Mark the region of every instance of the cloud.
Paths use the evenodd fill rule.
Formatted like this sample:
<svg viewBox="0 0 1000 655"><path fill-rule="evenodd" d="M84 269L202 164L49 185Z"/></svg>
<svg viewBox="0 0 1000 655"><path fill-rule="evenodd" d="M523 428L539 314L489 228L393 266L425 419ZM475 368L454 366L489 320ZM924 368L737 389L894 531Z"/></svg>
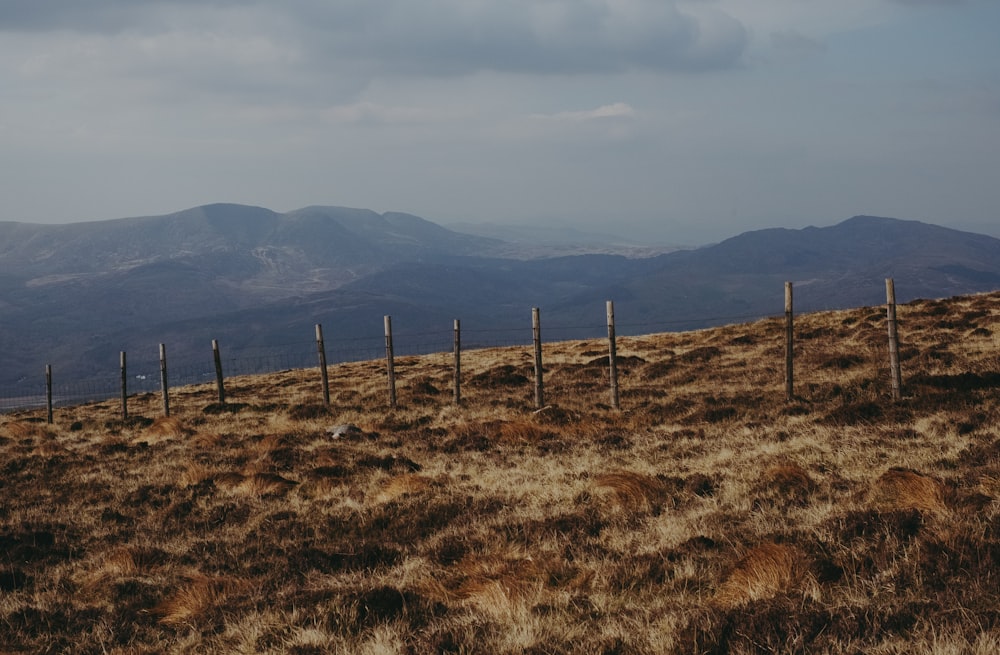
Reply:
<svg viewBox="0 0 1000 655"><path fill-rule="evenodd" d="M628 70L695 71L730 67L738 64L748 39L741 23L721 12L683 12L670 0L488 0L366 0L363 9L338 3L318 12L312 27L317 28L315 43L332 56L372 62L388 72L442 75L470 73L483 70L519 73L614 73Z"/></svg>
<svg viewBox="0 0 1000 655"><path fill-rule="evenodd" d="M289 0L279 3L226 0L93 0L84 4L78 0L8 0L0 5L0 31L66 32L86 34L161 33L176 31L222 31L259 39L284 40L302 47L317 68L384 74L460 75L484 71L575 74L620 72L629 70L698 71L727 68L738 65L749 40L743 25L729 15L702 3L686 4L684 11L672 0Z"/></svg>
<svg viewBox="0 0 1000 655"><path fill-rule="evenodd" d="M320 112L321 118L326 122L336 124L379 125L418 125L440 123L461 115L457 112L445 110L435 110L411 106L391 106L370 102L359 102L354 104L336 106L325 109Z"/></svg>
<svg viewBox="0 0 1000 655"><path fill-rule="evenodd" d="M629 105L622 102L602 106L591 110L559 112L554 114L537 114L532 117L542 120L578 122L607 119L628 119L635 116L635 110Z"/></svg>
<svg viewBox="0 0 1000 655"><path fill-rule="evenodd" d="M207 0L203 2L196 0L89 0L85 2L70 0L48 0L41 2L34 0L5 0L0 6L0 31L21 32L65 31L69 32L111 34L127 30L156 29L178 12L215 7L235 6L239 4L238 0Z"/></svg>
<svg viewBox="0 0 1000 655"><path fill-rule="evenodd" d="M574 149L594 147L606 148L610 145L631 142L648 127L648 117L635 110L629 103L616 102L589 109L580 109L546 113L534 113L511 117L497 126L495 137L506 143L517 143L533 147L544 143L562 149Z"/></svg>
<svg viewBox="0 0 1000 655"><path fill-rule="evenodd" d="M937 6L960 5L965 4L967 0L891 0L893 3L911 6Z"/></svg>
<svg viewBox="0 0 1000 655"><path fill-rule="evenodd" d="M794 30L783 30L772 32L770 36L772 46L777 49L802 54L820 53L827 50L827 46L822 42L804 35Z"/></svg>

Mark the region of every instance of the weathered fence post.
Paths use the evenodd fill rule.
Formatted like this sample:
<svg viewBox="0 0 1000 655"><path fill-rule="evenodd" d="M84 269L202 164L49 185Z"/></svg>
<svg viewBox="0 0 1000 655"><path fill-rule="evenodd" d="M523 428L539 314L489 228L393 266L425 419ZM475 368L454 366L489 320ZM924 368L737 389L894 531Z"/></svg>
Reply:
<svg viewBox="0 0 1000 655"><path fill-rule="evenodd" d="M47 415L47 424L53 424L53 409L52 386L52 369L51 365L47 364L45 369L46 383Z"/></svg>
<svg viewBox="0 0 1000 655"><path fill-rule="evenodd" d="M887 314L891 385L892 399L898 401L902 396L901 390L902 384L899 357L899 345L897 325L896 303L893 278L886 278Z"/></svg>
<svg viewBox="0 0 1000 655"><path fill-rule="evenodd" d="M394 365L394 356L392 336L391 319L390 315L384 315L384 321L385 343L387 368L389 403L391 409L395 409L397 405Z"/></svg>
<svg viewBox="0 0 1000 655"><path fill-rule="evenodd" d="M609 367L611 399L612 408L620 409L620 399L618 381L617 352L615 328L614 306L613 301L609 300L606 302L607 318L607 323L609 346Z"/></svg>
<svg viewBox="0 0 1000 655"><path fill-rule="evenodd" d="M453 347L454 355L454 404L458 405L461 404L461 328L459 319L454 319L454 343Z"/></svg>
<svg viewBox="0 0 1000 655"><path fill-rule="evenodd" d="M213 339L212 344L213 356L215 368L219 404L224 405L226 401L225 397L224 382L220 349L218 341Z"/></svg>
<svg viewBox="0 0 1000 655"><path fill-rule="evenodd" d="M786 400L791 403L794 399L794 343L793 286L792 282L785 282L785 374Z"/></svg>
<svg viewBox="0 0 1000 655"><path fill-rule="evenodd" d="M165 344L159 344L160 362L161 384L163 408L164 417L170 417L169 396L169 391L167 371L166 349Z"/></svg>
<svg viewBox="0 0 1000 655"><path fill-rule="evenodd" d="M128 420L127 393L127 376L126 355L126 351L120 351L120 358L121 382L121 410L123 423Z"/></svg>
<svg viewBox="0 0 1000 655"><path fill-rule="evenodd" d="M327 362L325 350L325 346L321 324L315 324L315 331L319 364L321 375L323 399L326 406L330 406L330 399Z"/></svg>
<svg viewBox="0 0 1000 655"><path fill-rule="evenodd" d="M540 319L540 311L537 307L532 309L532 321L534 356L535 384L535 404L537 409L544 408L543 374L542 353Z"/></svg>

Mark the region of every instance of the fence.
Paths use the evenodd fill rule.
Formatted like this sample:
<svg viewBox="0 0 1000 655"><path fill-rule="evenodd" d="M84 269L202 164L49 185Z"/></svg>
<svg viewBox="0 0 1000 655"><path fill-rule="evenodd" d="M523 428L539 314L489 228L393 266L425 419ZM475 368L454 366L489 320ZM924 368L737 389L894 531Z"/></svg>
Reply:
<svg viewBox="0 0 1000 655"><path fill-rule="evenodd" d="M315 325L315 339L303 339L278 345L245 348L230 354L214 339L203 359L174 362L167 359L167 344L159 344L159 358L122 352L117 370L111 366L105 375L86 380L58 381L58 366L48 365L37 383L31 382L0 390L0 411L47 407L49 423L52 419L52 407L121 398L123 419L128 415L127 399L132 393L162 393L164 415L169 415L169 386L216 382L220 402L225 403L225 376L253 375L285 370L319 367L322 375L323 403L330 404L327 367L340 363L375 360L385 356L389 407L396 407L394 361L395 355L419 355L454 352L454 403L461 403L461 351L516 346L532 347L534 352L535 403L538 408L544 406L542 317L540 308L532 308L530 329L493 328L462 330L460 321L456 319L452 328L429 332L408 333L404 330L394 334L390 316L384 316L384 335L345 339L325 338L321 325ZM621 331L636 333L677 330L685 324L746 321L775 317L757 314L690 319L669 323L628 323L616 325L613 301L606 302L606 324L546 326L551 341L608 337L610 404L617 409L620 403L617 377L616 335ZM898 401L901 392L894 280L886 279L886 311L888 330L892 398ZM792 282L785 284L785 387L788 400L794 400L794 320Z"/></svg>

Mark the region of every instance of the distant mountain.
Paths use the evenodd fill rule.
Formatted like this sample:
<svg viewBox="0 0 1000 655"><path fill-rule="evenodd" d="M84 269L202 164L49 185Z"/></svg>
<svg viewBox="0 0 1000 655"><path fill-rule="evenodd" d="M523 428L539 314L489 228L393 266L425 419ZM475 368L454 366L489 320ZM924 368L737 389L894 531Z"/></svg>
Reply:
<svg viewBox="0 0 1000 655"><path fill-rule="evenodd" d="M217 203L162 216L62 225L33 225L18 223L0 223L0 273L7 289L22 284L32 288L114 277L126 272L132 277L150 276L158 281L164 263L204 277L214 286L232 294L237 305L255 304L262 299L328 289L398 262L442 255L477 254L500 244L494 240L453 232L418 217L400 213L378 214L369 210L334 207L309 207L281 215L264 208Z"/></svg>
<svg viewBox="0 0 1000 655"><path fill-rule="evenodd" d="M831 227L751 231L712 246L642 258L603 254L526 259L500 257L509 244L500 240L455 232L412 215L333 207L310 207L282 214L258 207L211 205L169 215L57 226L0 223L0 385L35 384L46 363L54 364L64 380L113 376L119 350L154 356L157 342L167 343L175 361L204 361L208 342L218 338L231 353L294 350L306 358L276 365L306 365L314 350L309 346L314 324L323 323L331 348L331 359L379 355L383 314L393 315L399 352L448 348L451 320L458 317L469 331L467 345L530 341L530 307L542 307L545 339L599 336L604 328L604 300L615 300L620 334L688 329L776 314L783 310L783 282L795 282L797 311L883 304L885 277L895 277L899 301L1000 289L1000 240L912 221L860 216Z"/></svg>
<svg viewBox="0 0 1000 655"><path fill-rule="evenodd" d="M653 274L629 281L623 289L639 302L656 307L674 307L676 316L716 316L775 311L780 307L782 282L791 280L796 288L796 307L803 311L885 303L885 278L896 278L897 299L901 302L921 297L939 297L1000 288L1000 240L914 221L858 215L832 227L811 227L800 230L770 229L745 233L710 247L671 254L660 259L661 265Z"/></svg>

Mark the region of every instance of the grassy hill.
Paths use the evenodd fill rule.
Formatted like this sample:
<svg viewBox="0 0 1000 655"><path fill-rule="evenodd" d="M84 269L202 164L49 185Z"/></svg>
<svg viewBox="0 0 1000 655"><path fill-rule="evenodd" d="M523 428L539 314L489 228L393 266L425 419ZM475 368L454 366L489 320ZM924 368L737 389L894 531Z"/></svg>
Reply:
<svg viewBox="0 0 1000 655"><path fill-rule="evenodd" d="M219 406L212 386L179 388L171 397L172 417L161 419L158 395L131 397L129 422L121 422L117 400L57 410L51 427L37 411L0 416L0 651L16 653L663 653L994 653L1000 645L1000 293L910 303L899 308L904 399L889 401L884 310L870 308L797 316L796 402L785 402L783 323L778 319L687 333L619 338L622 411L608 407L606 345L598 340L545 345L547 409L533 412L531 353L522 347L464 353L463 407L451 405L451 354L397 359L400 409L388 412L382 362L331 366L332 408L324 408L315 369L228 380L229 405ZM340 424L358 428L330 434Z"/></svg>

